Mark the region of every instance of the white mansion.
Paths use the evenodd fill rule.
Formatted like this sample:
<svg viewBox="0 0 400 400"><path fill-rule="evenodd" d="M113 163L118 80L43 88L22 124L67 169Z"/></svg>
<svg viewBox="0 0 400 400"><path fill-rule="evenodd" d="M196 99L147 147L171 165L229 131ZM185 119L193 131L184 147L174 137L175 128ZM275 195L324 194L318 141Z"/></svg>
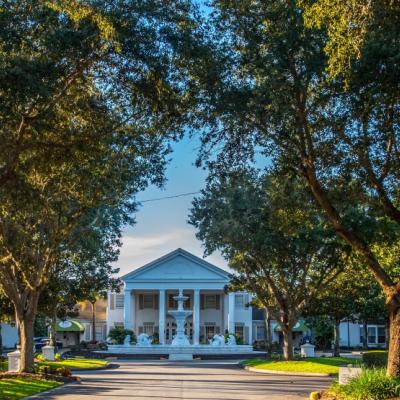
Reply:
<svg viewBox="0 0 400 400"><path fill-rule="evenodd" d="M122 277L124 288L120 293L109 293L107 302L106 333L114 326L122 326L133 330L135 334L146 333L150 336L159 335L159 343L170 344L176 332L176 325L174 319L167 310L175 310L177 305L173 297L178 294L179 289L183 289L184 295L189 297L184 308L193 310L193 315L186 320L186 333L192 344L205 343L216 334L225 332L234 333L242 337L244 344L252 344L258 340L265 340L265 331L262 311L250 306L251 294L244 292L239 292L226 294L224 290L229 281L229 273L182 249L178 249ZM364 329L357 321L343 321L340 325L340 346L356 347L362 345ZM385 326L383 322L368 325L368 343L370 347L384 346L386 341ZM294 329L294 343L297 347L300 340L310 333L305 323L298 323ZM272 340L279 343L282 339L276 321L271 321ZM103 337L97 339L105 339L106 332Z"/></svg>
<svg viewBox="0 0 400 400"><path fill-rule="evenodd" d="M123 326L128 329L132 329L136 334L145 333L151 336L158 333L160 343L169 344L175 334L176 326L174 318L169 314L168 310L175 310L177 305L173 297L178 294L179 289L183 289L184 295L189 297L184 305L185 309L192 309L194 314L186 319L186 333L192 344L204 343L216 334L227 332L236 333L243 338L243 343L252 343L253 332L252 308L249 304L250 298L248 293L233 293L225 294L224 288L229 282L229 273L181 249L178 249L122 277L124 284L123 293L110 293L108 297L107 312L107 326L108 330L114 326Z"/></svg>

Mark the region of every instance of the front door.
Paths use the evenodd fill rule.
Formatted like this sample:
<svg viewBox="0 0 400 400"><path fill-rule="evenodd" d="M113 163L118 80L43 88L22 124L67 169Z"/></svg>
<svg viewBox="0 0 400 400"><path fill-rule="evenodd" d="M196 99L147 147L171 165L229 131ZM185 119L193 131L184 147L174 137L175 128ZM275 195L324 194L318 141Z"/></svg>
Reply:
<svg viewBox="0 0 400 400"><path fill-rule="evenodd" d="M174 319L167 318L165 326L165 343L170 344L176 334L176 327L177 329L176 323ZM192 318L188 318L185 323L185 333L191 342L192 342L193 338L193 323Z"/></svg>
<svg viewBox="0 0 400 400"><path fill-rule="evenodd" d="M176 334L176 325L175 321L171 319L167 319L165 327L165 341L168 345L169 344L172 342L173 338Z"/></svg>

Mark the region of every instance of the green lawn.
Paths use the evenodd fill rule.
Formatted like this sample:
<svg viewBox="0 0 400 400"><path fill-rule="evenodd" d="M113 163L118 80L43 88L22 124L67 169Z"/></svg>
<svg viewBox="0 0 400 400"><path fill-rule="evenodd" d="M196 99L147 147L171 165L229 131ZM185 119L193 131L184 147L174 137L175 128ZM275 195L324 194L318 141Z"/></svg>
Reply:
<svg viewBox="0 0 400 400"><path fill-rule="evenodd" d="M53 381L45 380L34 379L24 378L14 378L10 379L0 379L0 399L5 400L11 400L23 398L32 395L48 390L61 385L62 383Z"/></svg>
<svg viewBox="0 0 400 400"><path fill-rule="evenodd" d="M361 363L361 360L357 360L353 358L337 357L322 357L320 358L306 358L301 360L285 361L271 361L259 359L259 358L247 360L244 363L245 365L259 369L290 372L302 373L317 373L338 374L338 367L344 365Z"/></svg>
<svg viewBox="0 0 400 400"><path fill-rule="evenodd" d="M58 361L48 361L38 362L38 365L46 365L58 367L64 367L72 369L91 369L103 367L107 365L107 361L103 360L94 359L77 358L73 359L70 359Z"/></svg>

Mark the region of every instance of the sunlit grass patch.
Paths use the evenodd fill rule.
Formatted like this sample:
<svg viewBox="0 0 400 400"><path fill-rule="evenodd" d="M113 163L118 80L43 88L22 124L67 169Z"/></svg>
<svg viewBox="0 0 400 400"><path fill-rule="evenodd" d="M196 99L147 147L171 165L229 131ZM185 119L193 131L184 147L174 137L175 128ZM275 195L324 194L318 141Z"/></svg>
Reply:
<svg viewBox="0 0 400 400"><path fill-rule="evenodd" d="M103 360L95 359L76 358L74 359L69 359L57 361L43 361L38 363L38 365L45 365L59 367L64 367L72 369L93 369L103 367L107 365L107 361Z"/></svg>
<svg viewBox="0 0 400 400"><path fill-rule="evenodd" d="M284 361L263 360L258 358L247 360L243 363L246 365L258 369L289 372L302 373L315 373L334 374L338 374L338 367L350 364L358 364L360 361L353 358L339 357L317 357L315 358L305 358L300 360Z"/></svg>
<svg viewBox="0 0 400 400"><path fill-rule="evenodd" d="M11 400L18 399L33 395L56 387L62 385L62 383L48 380L41 379L19 378L0 379L0 399L5 400Z"/></svg>

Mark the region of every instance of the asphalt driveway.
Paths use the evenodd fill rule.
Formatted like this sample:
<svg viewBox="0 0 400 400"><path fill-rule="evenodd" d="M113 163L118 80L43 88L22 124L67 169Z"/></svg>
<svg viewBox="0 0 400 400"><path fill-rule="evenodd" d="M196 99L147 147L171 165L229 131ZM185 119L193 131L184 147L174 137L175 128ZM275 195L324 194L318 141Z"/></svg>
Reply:
<svg viewBox="0 0 400 400"><path fill-rule="evenodd" d="M323 389L329 385L331 379L320 377L296 377L280 375L268 375L244 371L237 366L237 361L202 361L184 362L148 361L118 361L120 368L99 371L83 372L79 374L82 378L82 382L78 384L69 384L45 394L40 394L31 398L37 399L68 400L109 400L138 399L155 400L159 399L210 400L244 400L279 399L289 400L306 399L311 391Z"/></svg>

